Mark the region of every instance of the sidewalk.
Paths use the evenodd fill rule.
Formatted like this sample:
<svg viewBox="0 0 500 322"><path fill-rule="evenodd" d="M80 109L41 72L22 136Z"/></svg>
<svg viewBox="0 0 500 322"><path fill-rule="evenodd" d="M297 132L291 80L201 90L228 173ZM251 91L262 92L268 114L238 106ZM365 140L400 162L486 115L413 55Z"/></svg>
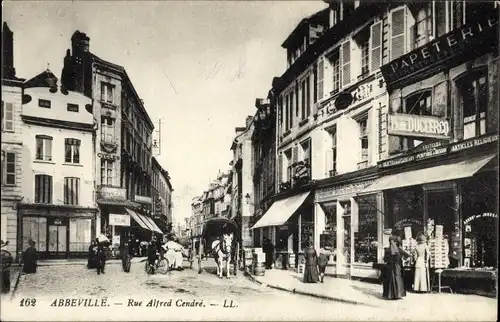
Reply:
<svg viewBox="0 0 500 322"><path fill-rule="evenodd" d="M481 312L490 315L496 316L497 299L473 295L441 293L420 294L407 292L407 296L403 300L389 301L382 298L382 285L359 281L326 276L323 283L302 283L302 276L293 271L279 270L274 269L272 270L266 270L264 276L248 276L254 281L269 287L302 295L306 295L333 301L373 307L377 307L401 312L405 314L412 314L409 316L416 316L423 313L418 310L425 310L426 315L437 311L441 316L443 312L449 312L450 315L456 315L456 308L466 307L473 312Z"/></svg>
<svg viewBox="0 0 500 322"><path fill-rule="evenodd" d="M79 258L77 259L62 259L40 260L37 261L38 266L56 266L77 265L87 265L87 258ZM137 263L145 261L148 257L134 257L131 259L131 263ZM105 264L121 264L121 259L107 259ZM19 263L15 263L11 266L19 266Z"/></svg>

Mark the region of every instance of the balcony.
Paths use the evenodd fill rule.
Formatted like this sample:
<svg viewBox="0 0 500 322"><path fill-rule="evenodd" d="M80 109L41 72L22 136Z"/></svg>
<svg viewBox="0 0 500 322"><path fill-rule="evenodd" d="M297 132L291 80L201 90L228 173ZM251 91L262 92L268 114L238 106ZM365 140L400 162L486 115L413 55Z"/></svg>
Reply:
<svg viewBox="0 0 500 322"><path fill-rule="evenodd" d="M97 189L97 198L104 199L115 199L126 200L126 189L118 187L103 186L99 186Z"/></svg>
<svg viewBox="0 0 500 322"><path fill-rule="evenodd" d="M138 195L134 195L134 201L138 203L145 204L152 204L152 198L150 197Z"/></svg>

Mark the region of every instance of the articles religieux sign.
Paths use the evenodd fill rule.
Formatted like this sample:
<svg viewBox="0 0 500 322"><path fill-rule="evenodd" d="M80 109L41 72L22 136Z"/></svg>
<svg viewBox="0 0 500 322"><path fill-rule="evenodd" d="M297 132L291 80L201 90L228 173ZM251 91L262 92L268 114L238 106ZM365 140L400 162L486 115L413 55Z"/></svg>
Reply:
<svg viewBox="0 0 500 322"><path fill-rule="evenodd" d="M387 168L409 163L426 159L447 154L461 151L493 142L497 142L499 135L497 134L492 134L474 138L473 138L450 144L443 144L436 142L428 146L427 148L419 149L419 151L402 156L382 161L378 163L378 168Z"/></svg>
<svg viewBox="0 0 500 322"><path fill-rule="evenodd" d="M381 67L381 71L383 75L388 87L393 87L397 82L399 86L415 81L412 76L423 75L427 75L433 71L437 72L445 66L450 65L449 67L455 66L460 64L474 56L482 55L494 49L498 40L494 38L498 36L498 18L496 13L493 17L483 17L480 21L463 25L440 37L400 57Z"/></svg>

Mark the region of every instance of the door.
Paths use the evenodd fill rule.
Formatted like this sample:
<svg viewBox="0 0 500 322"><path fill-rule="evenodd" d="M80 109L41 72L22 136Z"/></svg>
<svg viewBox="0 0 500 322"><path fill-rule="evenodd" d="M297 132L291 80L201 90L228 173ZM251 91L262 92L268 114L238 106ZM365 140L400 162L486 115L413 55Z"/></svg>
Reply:
<svg viewBox="0 0 500 322"><path fill-rule="evenodd" d="M67 226L49 225L49 240L48 251L50 257L58 257L58 258L66 256L67 248Z"/></svg>

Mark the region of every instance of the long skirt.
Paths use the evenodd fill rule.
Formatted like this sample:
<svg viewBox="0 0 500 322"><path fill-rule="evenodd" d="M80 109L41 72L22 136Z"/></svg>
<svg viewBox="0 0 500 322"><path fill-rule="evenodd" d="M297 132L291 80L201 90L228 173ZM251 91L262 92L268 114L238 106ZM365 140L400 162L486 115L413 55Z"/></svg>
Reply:
<svg viewBox="0 0 500 322"><path fill-rule="evenodd" d="M318 269L316 265L307 265L305 266L304 275L304 282L307 283L315 283L319 281Z"/></svg>
<svg viewBox="0 0 500 322"><path fill-rule="evenodd" d="M180 251L176 251L174 255L175 259L175 267L176 269L184 267L183 266L183 259L182 252Z"/></svg>
<svg viewBox="0 0 500 322"><path fill-rule="evenodd" d="M406 292L404 286L403 276L400 274L389 268L387 272L387 277L386 275L387 280L385 285L386 289L384 290L386 294L385 298L391 300L395 299L399 299L406 296Z"/></svg>
<svg viewBox="0 0 500 322"><path fill-rule="evenodd" d="M176 258L175 251L171 250L168 250L165 255L165 257L168 261L169 265L171 269L176 268Z"/></svg>
<svg viewBox="0 0 500 322"><path fill-rule="evenodd" d="M425 267L417 267L419 268L415 268L415 273L413 290L417 292L427 292L429 288L427 276L427 268Z"/></svg>

